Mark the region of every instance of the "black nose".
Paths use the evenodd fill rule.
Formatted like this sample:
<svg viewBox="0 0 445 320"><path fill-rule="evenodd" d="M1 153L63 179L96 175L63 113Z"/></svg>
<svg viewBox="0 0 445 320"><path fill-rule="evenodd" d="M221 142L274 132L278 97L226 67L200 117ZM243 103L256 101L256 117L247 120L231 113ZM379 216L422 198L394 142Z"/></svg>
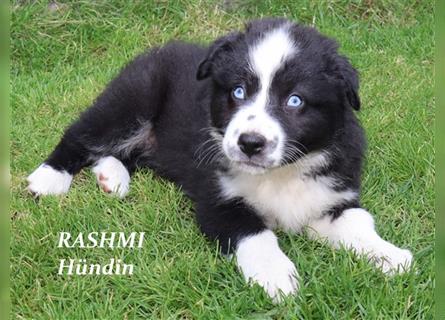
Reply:
<svg viewBox="0 0 445 320"><path fill-rule="evenodd" d="M243 153L250 157L259 153L264 149L266 142L266 141L265 137L259 134L255 133L244 133L239 136L238 145Z"/></svg>

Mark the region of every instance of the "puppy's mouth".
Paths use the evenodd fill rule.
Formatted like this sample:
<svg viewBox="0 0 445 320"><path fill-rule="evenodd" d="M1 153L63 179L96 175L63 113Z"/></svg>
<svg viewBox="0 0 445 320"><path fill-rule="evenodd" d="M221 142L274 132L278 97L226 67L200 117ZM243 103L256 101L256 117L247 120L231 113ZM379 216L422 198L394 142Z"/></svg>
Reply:
<svg viewBox="0 0 445 320"><path fill-rule="evenodd" d="M250 160L246 161L240 160L242 161L233 161L236 165L252 167L253 168L264 169L264 170L268 169L268 166L265 165L257 162L255 161Z"/></svg>
<svg viewBox="0 0 445 320"><path fill-rule="evenodd" d="M233 154L228 156L232 167L239 170L254 174L259 174L264 173L276 166L275 162L270 159L266 157L254 157L250 158L243 156L233 156Z"/></svg>
<svg viewBox="0 0 445 320"><path fill-rule="evenodd" d="M246 172L252 174L260 174L264 173L268 171L270 167L266 166L267 165L256 163L258 162L250 161L233 161L232 159L232 167L238 170Z"/></svg>
<svg viewBox="0 0 445 320"><path fill-rule="evenodd" d="M231 167L240 171L244 171L253 174L259 174L264 173L273 168L277 166L276 161L268 154L262 154L254 155L249 157L244 153L239 150L239 148L232 147L227 149L227 153L224 149L225 156L226 155L230 162Z"/></svg>

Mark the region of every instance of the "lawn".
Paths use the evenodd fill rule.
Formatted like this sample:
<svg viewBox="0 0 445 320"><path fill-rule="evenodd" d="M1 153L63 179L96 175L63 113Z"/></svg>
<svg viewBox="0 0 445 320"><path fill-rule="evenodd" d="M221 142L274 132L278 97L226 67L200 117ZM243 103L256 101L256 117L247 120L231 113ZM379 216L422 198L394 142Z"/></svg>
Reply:
<svg viewBox="0 0 445 320"><path fill-rule="evenodd" d="M434 1L373 0L365 1L270 1L78 1L59 4L35 1L11 1L11 8L11 234L11 283L12 319L135 319L433 319L434 257L434 107L433 81L434 63ZM346 251L334 251L329 246L310 241L306 237L279 233L281 247L295 263L303 280L299 296L287 298L281 305L273 305L260 288L246 286L234 263L218 255L214 245L203 238L194 222L192 203L173 185L158 178L149 171L139 171L134 176L129 195L123 200L109 197L99 190L90 171L85 169L76 177L68 196L34 199L26 191L26 176L39 165L57 143L65 127L84 110L125 63L148 47L160 45L173 38L207 43L230 30L240 28L246 20L263 16L286 16L306 24L313 24L322 32L338 39L342 50L360 72L362 108L359 116L367 132L369 144L363 181L362 202L375 216L378 231L385 239L413 251L416 261L414 270L401 276L386 277L362 259L358 259ZM59 231L81 232L102 231L146 232L145 246L140 249L77 249L56 248ZM95 262L108 261L113 256L135 265L134 276L57 276L59 260L65 258L84 258Z"/></svg>

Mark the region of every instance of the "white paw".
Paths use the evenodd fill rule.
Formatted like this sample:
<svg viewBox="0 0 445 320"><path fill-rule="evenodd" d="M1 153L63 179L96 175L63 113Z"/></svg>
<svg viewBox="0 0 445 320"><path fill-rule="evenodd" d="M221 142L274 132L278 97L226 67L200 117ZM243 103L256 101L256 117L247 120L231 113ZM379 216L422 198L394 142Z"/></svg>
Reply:
<svg viewBox="0 0 445 320"><path fill-rule="evenodd" d="M130 177L129 173L121 161L111 156L107 156L98 160L92 170L96 176L98 184L105 192L114 194L122 198L128 193L129 189Z"/></svg>
<svg viewBox="0 0 445 320"><path fill-rule="evenodd" d="M43 163L32 173L27 177L28 185L28 190L32 193L37 196L44 195L58 195L63 194L68 192L73 176L65 171L59 171L44 163Z"/></svg>
<svg viewBox="0 0 445 320"><path fill-rule="evenodd" d="M360 255L364 255L379 267L386 274L390 274L402 273L409 270L411 266L413 257L409 250L401 249L382 239L375 230L373 218L366 210L359 208L354 208L343 211L342 215L333 221L328 215L310 224L310 228L308 228L309 235L314 238L327 239L335 248L344 247L350 249Z"/></svg>
<svg viewBox="0 0 445 320"><path fill-rule="evenodd" d="M405 272L409 270L412 264L413 258L412 254L409 250L403 249L398 248L391 244L391 245L379 252L373 255L371 254L368 255L385 274L392 275Z"/></svg>
<svg viewBox="0 0 445 320"><path fill-rule="evenodd" d="M276 237L271 231L267 230L256 235L245 238L239 244L236 251L237 263L247 281L251 284L258 283L272 299L276 303L281 301L282 295L288 295L296 293L298 289L298 274L293 263L281 250L278 245Z"/></svg>

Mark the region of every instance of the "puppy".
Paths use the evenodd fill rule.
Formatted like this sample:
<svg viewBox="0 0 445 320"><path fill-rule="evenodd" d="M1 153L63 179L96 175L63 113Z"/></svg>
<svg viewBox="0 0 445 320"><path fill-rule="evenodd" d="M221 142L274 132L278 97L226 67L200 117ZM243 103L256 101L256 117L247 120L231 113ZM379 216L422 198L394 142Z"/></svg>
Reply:
<svg viewBox="0 0 445 320"><path fill-rule="evenodd" d="M281 250L273 230L279 228L298 234L305 229L311 238L327 240L334 248L345 247L368 257L387 274L406 270L412 263L412 254L384 240L376 233L372 216L359 205L361 169L365 146L363 131L353 111L360 108L358 74L346 58L337 52L338 45L312 28L301 26L284 19L264 19L249 23L244 32L235 32L218 39L208 48L180 42L172 42L141 55L124 68L92 105L69 127L53 152L28 178L29 190L36 195L59 195L68 191L74 175L84 167L91 166L103 191L122 197L128 193L131 173L139 167L147 167L178 185L195 203L196 219L203 233L209 238L218 241L222 253L235 255L237 263L246 280L260 285L274 301L297 291L299 277L294 264Z"/></svg>

